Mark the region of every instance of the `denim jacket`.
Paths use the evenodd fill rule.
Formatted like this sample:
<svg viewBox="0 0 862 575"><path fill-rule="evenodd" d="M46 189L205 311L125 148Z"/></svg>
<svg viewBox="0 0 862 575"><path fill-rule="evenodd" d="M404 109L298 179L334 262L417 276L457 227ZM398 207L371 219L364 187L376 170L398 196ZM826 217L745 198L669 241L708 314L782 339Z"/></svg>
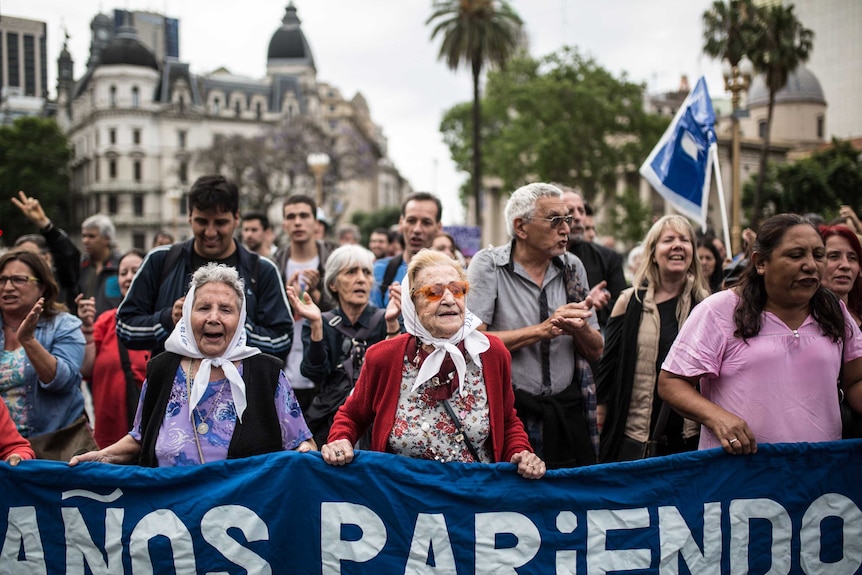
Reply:
<svg viewBox="0 0 862 575"><path fill-rule="evenodd" d="M84 337L80 329L82 321L68 313L62 312L50 319L40 318L35 331L35 337L46 350L57 359L57 366L54 380L47 383L40 381L33 365L25 355L26 401L30 438L60 429L73 423L84 411L84 402L81 390L81 379L80 368L83 361L85 345ZM5 348L5 339L0 329L0 349Z"/></svg>

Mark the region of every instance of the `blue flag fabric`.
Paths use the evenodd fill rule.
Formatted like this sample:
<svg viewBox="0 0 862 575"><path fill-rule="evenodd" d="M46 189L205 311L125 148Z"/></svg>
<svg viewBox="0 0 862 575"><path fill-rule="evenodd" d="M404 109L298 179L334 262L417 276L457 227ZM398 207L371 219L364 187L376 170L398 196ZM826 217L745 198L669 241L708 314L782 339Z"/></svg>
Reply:
<svg viewBox="0 0 862 575"><path fill-rule="evenodd" d="M640 169L641 175L669 202L681 213L705 226L712 169L712 157L711 148L716 145L715 116L705 79L701 77L680 108L669 126Z"/></svg>
<svg viewBox="0 0 862 575"><path fill-rule="evenodd" d="M282 453L186 468L150 469L90 463L71 468L57 462L25 461L15 468L0 463L0 528L3 532L0 574L150 574L155 573L342 574L375 573L602 574L606 573L669 574L805 573L852 574L862 570L862 440L808 445L762 445L754 456L729 456L719 449L641 461L549 472L541 481L520 479L511 464L443 464L363 451L346 467L327 466L317 454Z"/></svg>

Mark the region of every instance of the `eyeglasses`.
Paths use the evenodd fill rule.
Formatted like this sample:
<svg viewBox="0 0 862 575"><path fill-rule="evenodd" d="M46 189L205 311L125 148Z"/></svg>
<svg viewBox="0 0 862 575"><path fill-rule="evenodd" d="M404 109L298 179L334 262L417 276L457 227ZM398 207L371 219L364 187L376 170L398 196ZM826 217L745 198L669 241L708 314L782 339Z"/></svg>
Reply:
<svg viewBox="0 0 862 575"><path fill-rule="evenodd" d="M469 292L469 283L465 281L454 281L447 284L433 284L413 289L412 292L414 295L418 293L424 295L427 300L432 302L441 300L447 289L452 293L453 297L458 298L462 298Z"/></svg>
<svg viewBox="0 0 862 575"><path fill-rule="evenodd" d="M574 219L572 215L568 215L564 216L556 216L548 218L534 218L543 221L549 222L552 229L558 229L561 224L565 222L567 226L572 227Z"/></svg>
<svg viewBox="0 0 862 575"><path fill-rule="evenodd" d="M5 287L7 282L10 281L14 287L20 288L25 286L28 282L40 282L40 279L32 276L22 275L16 275L12 276L0 276L0 288Z"/></svg>

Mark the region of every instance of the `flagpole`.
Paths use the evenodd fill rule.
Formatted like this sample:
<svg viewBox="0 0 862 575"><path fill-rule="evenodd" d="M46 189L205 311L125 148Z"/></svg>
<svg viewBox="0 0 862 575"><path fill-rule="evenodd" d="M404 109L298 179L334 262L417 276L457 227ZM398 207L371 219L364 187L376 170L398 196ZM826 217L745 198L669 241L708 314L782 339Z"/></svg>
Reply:
<svg viewBox="0 0 862 575"><path fill-rule="evenodd" d="M720 209L725 246L728 254L730 253L730 236L724 191L722 181L718 155L718 148L717 144L710 145L710 152L713 156L713 163Z"/></svg>

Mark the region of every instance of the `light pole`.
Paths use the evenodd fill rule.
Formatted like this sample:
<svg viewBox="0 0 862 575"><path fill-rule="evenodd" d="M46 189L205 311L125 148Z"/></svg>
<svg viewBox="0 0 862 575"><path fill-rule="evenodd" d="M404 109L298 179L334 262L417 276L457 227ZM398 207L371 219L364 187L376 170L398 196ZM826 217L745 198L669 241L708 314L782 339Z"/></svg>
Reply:
<svg viewBox="0 0 862 575"><path fill-rule="evenodd" d="M752 62L745 55L734 67L728 59L723 61L722 71L726 91L730 91L732 95L732 190L733 195L732 210L732 224L731 228L732 242L732 255L742 252L741 223L741 212L740 135L739 119L742 113L739 108L741 93L747 90L750 84L753 67Z"/></svg>
<svg viewBox="0 0 862 575"><path fill-rule="evenodd" d="M316 195L316 202L319 208L322 208L324 203L323 184L323 177L329 167L330 161L330 157L325 153L313 153L308 155L307 162L309 167L313 174L315 179Z"/></svg>

